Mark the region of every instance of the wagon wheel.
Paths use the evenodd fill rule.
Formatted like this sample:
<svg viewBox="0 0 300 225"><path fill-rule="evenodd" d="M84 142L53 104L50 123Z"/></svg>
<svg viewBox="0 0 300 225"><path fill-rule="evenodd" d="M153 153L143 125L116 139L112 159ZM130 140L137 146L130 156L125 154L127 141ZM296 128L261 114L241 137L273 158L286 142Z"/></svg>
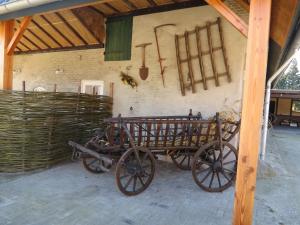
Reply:
<svg viewBox="0 0 300 225"><path fill-rule="evenodd" d="M198 186L206 191L211 192L221 192L231 186L235 179L236 174L237 162L237 152L235 148L230 144L226 142L223 142L223 149L221 154L220 148L219 141L216 141L204 146L198 150L194 157L192 168L192 174L194 179Z"/></svg>
<svg viewBox="0 0 300 225"><path fill-rule="evenodd" d="M177 150L172 152L170 155L173 162L177 167L183 170L191 170L192 161L194 153L195 152L189 149L180 149L182 150Z"/></svg>
<svg viewBox="0 0 300 225"><path fill-rule="evenodd" d="M85 169L87 169L89 172L97 174L99 173L103 173L107 171L111 168L112 165L107 163L102 160L100 160L94 157L90 156L88 157L83 157L82 159L82 163ZM104 170L103 168L104 166Z"/></svg>
<svg viewBox="0 0 300 225"><path fill-rule="evenodd" d="M133 196L131 195L136 195L144 191L151 183L154 176L155 170L155 159L152 153L148 149L142 148L137 148L136 150L132 149L127 150L122 156L118 162L116 168L116 179L117 185L120 191L126 195Z"/></svg>

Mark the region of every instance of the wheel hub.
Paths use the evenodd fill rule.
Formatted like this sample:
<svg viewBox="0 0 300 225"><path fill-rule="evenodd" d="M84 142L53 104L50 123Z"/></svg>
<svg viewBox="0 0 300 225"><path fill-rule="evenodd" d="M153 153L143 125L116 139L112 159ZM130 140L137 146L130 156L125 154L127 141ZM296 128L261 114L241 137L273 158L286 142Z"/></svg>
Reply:
<svg viewBox="0 0 300 225"><path fill-rule="evenodd" d="M220 161L219 160L213 163L213 171L216 171L214 172L219 171L222 169L222 165Z"/></svg>
<svg viewBox="0 0 300 225"><path fill-rule="evenodd" d="M140 165L136 164L128 164L127 167L127 172L131 175L142 174L143 170Z"/></svg>

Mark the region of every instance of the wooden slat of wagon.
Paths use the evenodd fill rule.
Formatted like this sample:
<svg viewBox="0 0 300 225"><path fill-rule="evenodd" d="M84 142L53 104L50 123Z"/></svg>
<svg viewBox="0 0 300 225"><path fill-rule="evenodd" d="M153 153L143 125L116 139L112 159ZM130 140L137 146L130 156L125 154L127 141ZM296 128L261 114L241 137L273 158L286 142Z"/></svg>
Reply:
<svg viewBox="0 0 300 225"><path fill-rule="evenodd" d="M116 124L112 123L110 128L109 143L112 145L114 145L114 131L115 125Z"/></svg>
<svg viewBox="0 0 300 225"><path fill-rule="evenodd" d="M138 130L138 146L142 145L141 144L142 138L142 130L143 126L142 128L143 124L141 123L139 124L138 125L139 129Z"/></svg>
<svg viewBox="0 0 300 225"><path fill-rule="evenodd" d="M120 140L121 146L123 146L125 141L124 142L125 136L125 131L123 125L121 128L120 136Z"/></svg>
<svg viewBox="0 0 300 225"><path fill-rule="evenodd" d="M209 138L211 127L211 123L209 123L207 129L206 138L206 142L210 141L209 140Z"/></svg>
<svg viewBox="0 0 300 225"><path fill-rule="evenodd" d="M194 133L195 127L196 129L196 124L192 124L192 126L188 131L188 146L192 146L191 145Z"/></svg>
<svg viewBox="0 0 300 225"><path fill-rule="evenodd" d="M185 130L186 132L186 124L181 124L182 128L181 140L180 141L180 146L183 146L184 141L186 134Z"/></svg>
<svg viewBox="0 0 300 225"><path fill-rule="evenodd" d="M178 125L176 122L174 125L173 139L172 142L172 146L175 146L176 139L177 133Z"/></svg>
<svg viewBox="0 0 300 225"><path fill-rule="evenodd" d="M152 123L147 123L147 141L146 145L148 148L150 143L150 139L151 131Z"/></svg>
<svg viewBox="0 0 300 225"><path fill-rule="evenodd" d="M130 123L130 134L133 140L135 140L135 132L134 127L135 129L134 124L135 123ZM132 145L131 147L133 147Z"/></svg>
<svg viewBox="0 0 300 225"><path fill-rule="evenodd" d="M199 126L197 133L196 146L199 146L200 139L202 132L202 123L200 123Z"/></svg>
<svg viewBox="0 0 300 225"><path fill-rule="evenodd" d="M170 125L171 124L166 124L166 128L164 137L164 141L163 146L166 147L167 142L169 133Z"/></svg>
<svg viewBox="0 0 300 225"><path fill-rule="evenodd" d="M160 122L159 124L158 122L156 132L155 142L155 146L158 146L159 139L160 135L159 137L161 126Z"/></svg>

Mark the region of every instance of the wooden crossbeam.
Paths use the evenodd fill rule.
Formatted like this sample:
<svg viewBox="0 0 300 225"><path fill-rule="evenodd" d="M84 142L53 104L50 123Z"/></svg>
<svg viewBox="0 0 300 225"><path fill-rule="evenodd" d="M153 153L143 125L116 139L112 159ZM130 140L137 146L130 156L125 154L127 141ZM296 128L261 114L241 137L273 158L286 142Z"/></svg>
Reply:
<svg viewBox="0 0 300 225"><path fill-rule="evenodd" d="M32 19L31 15L26 17L25 16L21 23L19 28L18 29L14 34L14 35L10 41L10 42L7 48L7 53L8 55L12 55L15 49L23 35L25 31Z"/></svg>
<svg viewBox="0 0 300 225"><path fill-rule="evenodd" d="M242 114L240 136L238 163L235 195L233 221L233 225L251 225L252 223L253 212L256 183L257 166L258 162L258 156L260 144L261 125L263 110L264 94L266 77L268 54L270 22L271 14L271 4L272 0L251 0L250 8L249 29L247 48L246 69L244 79L243 95Z"/></svg>
<svg viewBox="0 0 300 225"><path fill-rule="evenodd" d="M248 31L248 25L237 15L223 2L220 0L205 0L206 2L214 8L223 16L239 31L245 36L247 37Z"/></svg>

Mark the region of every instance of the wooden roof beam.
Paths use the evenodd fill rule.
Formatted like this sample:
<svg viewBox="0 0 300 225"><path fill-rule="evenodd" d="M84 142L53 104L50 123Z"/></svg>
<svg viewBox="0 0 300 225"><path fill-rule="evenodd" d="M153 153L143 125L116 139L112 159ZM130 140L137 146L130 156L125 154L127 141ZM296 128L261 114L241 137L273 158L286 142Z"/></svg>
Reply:
<svg viewBox="0 0 300 225"><path fill-rule="evenodd" d="M74 33L76 37L80 39L85 45L88 45L88 43L76 30L62 15L58 12L55 12L55 15L60 18L61 22L62 20L66 26Z"/></svg>
<svg viewBox="0 0 300 225"><path fill-rule="evenodd" d="M139 8L133 4L133 3L128 0L122 0L128 7L130 10L136 10Z"/></svg>
<svg viewBox="0 0 300 225"><path fill-rule="evenodd" d="M248 12L249 12L250 8L250 6L246 1L242 0L235 0L238 4Z"/></svg>
<svg viewBox="0 0 300 225"><path fill-rule="evenodd" d="M41 18L55 30L62 38L72 46L74 47L76 45L65 35L54 25L47 19L45 15L41 15Z"/></svg>
<svg viewBox="0 0 300 225"><path fill-rule="evenodd" d="M156 2L153 0L147 0L148 4L152 7L154 7L158 6Z"/></svg>
<svg viewBox="0 0 300 225"><path fill-rule="evenodd" d="M25 31L32 19L31 15L26 17L25 16L20 25L20 26L14 34L14 35L10 41L7 48L7 53L8 55L12 55L15 49L22 37Z"/></svg>
<svg viewBox="0 0 300 225"><path fill-rule="evenodd" d="M106 3L102 3L111 10L115 12L113 13L121 13L121 11L117 9L107 2L104 2Z"/></svg>
<svg viewBox="0 0 300 225"><path fill-rule="evenodd" d="M220 0L205 0L206 2L214 8L231 23L236 29L246 37L247 37L248 33L248 25L237 15L223 2Z"/></svg>
<svg viewBox="0 0 300 225"><path fill-rule="evenodd" d="M94 11L98 13L104 17L107 17L107 15L97 8L93 6L86 6L89 8Z"/></svg>
<svg viewBox="0 0 300 225"><path fill-rule="evenodd" d="M63 47L61 43L60 43L47 31L39 24L35 21L33 20L32 19L32 23L44 33L54 42L60 47Z"/></svg>
<svg viewBox="0 0 300 225"><path fill-rule="evenodd" d="M95 12L90 10L90 8L86 7L87 8L77 9L72 9L71 11L74 16L78 19L82 26L84 26L91 36L93 36L95 40L97 40L98 43L103 43L105 35L105 29L103 16L96 13L96 15L95 16ZM93 20L89 20L88 18L90 17L94 19ZM102 30L101 28L102 26Z"/></svg>
<svg viewBox="0 0 300 225"><path fill-rule="evenodd" d="M28 28L27 27L27 31L31 34L38 40L48 48L51 49L51 46L50 46L42 39L30 29ZM20 24L21 22L18 20L15 21Z"/></svg>

